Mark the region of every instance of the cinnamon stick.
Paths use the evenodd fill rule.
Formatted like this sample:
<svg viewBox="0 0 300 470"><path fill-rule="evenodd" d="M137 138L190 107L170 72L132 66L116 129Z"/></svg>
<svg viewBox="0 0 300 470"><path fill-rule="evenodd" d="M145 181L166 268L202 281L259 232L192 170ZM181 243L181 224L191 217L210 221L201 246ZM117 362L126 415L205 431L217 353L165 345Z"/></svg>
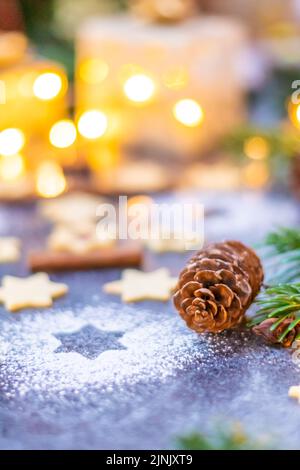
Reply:
<svg viewBox="0 0 300 470"><path fill-rule="evenodd" d="M114 247L109 247L83 254L76 254L65 252L57 252L46 250L34 251L30 252L27 259L29 266L32 272L43 271L49 272L54 271L77 270L120 267L120 268L140 266L142 262L143 256L142 248L138 245L129 244L126 244Z"/></svg>

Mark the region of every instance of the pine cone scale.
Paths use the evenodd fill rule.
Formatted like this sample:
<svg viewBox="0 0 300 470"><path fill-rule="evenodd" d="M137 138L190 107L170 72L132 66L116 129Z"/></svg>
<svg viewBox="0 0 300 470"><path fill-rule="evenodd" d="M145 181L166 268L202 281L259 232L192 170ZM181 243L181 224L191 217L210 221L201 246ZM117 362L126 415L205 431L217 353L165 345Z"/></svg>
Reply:
<svg viewBox="0 0 300 470"><path fill-rule="evenodd" d="M257 326L253 327L253 331L256 335L261 336L268 342L272 344L281 344L287 348L291 347L296 338L300 332L300 325L297 325L289 331L285 337L281 342L279 339L282 334L290 325L293 322L294 318L286 319L281 322L275 329L271 330L272 326L278 321L278 318L270 318L265 320Z"/></svg>

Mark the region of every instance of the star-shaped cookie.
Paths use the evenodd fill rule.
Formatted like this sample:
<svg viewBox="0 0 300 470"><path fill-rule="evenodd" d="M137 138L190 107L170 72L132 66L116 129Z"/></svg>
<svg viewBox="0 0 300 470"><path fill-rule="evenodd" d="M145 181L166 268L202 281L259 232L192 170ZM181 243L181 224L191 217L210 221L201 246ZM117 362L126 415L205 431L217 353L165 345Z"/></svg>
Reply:
<svg viewBox="0 0 300 470"><path fill-rule="evenodd" d="M4 276L2 280L2 285L0 288L0 302L3 303L6 309L12 312L23 308L36 307L47 307L51 306L53 302L52 300L65 294L68 290L67 284L55 283L51 281L46 273L38 273L26 278L22 278L11 276Z"/></svg>
<svg viewBox="0 0 300 470"><path fill-rule="evenodd" d="M0 237L0 264L9 263L17 262L20 257L20 240L14 237Z"/></svg>
<svg viewBox="0 0 300 470"><path fill-rule="evenodd" d="M99 205L105 201L102 198L85 193L75 192L53 200L41 202L39 207L42 215L49 220L55 223L72 224L77 223L81 223L84 221L89 221L96 220L96 210Z"/></svg>
<svg viewBox="0 0 300 470"><path fill-rule="evenodd" d="M127 269L122 272L121 280L108 283L103 286L103 290L107 293L111 294L120 295L123 302L135 302L145 300L154 300L167 301L170 297L172 292L175 288L177 282L177 278L171 277L167 268L161 268L160 269L146 273L139 270L131 269Z"/></svg>
<svg viewBox="0 0 300 470"><path fill-rule="evenodd" d="M107 236L109 235L104 233L98 234L96 225L88 227L84 231L85 223L82 228L80 231L74 226L57 226L50 235L47 243L50 250L57 252L65 252L77 254L84 254L116 244L115 241Z"/></svg>
<svg viewBox="0 0 300 470"><path fill-rule="evenodd" d="M300 385L298 386L291 386L289 389L288 396L292 398L298 399L299 404L300 402Z"/></svg>

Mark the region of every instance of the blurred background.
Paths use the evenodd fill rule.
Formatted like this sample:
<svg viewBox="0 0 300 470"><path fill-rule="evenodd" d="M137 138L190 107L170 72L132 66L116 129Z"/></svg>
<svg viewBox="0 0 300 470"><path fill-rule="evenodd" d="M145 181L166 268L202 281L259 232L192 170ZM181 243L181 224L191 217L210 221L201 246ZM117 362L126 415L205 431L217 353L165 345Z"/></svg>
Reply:
<svg viewBox="0 0 300 470"><path fill-rule="evenodd" d="M37 197L55 197L69 190L76 189L105 194L130 194L161 191L172 188L191 188L228 191L240 189L285 191L297 196L300 191L300 109L297 91L300 87L300 0L112 0L0 0L0 200L31 200Z"/></svg>

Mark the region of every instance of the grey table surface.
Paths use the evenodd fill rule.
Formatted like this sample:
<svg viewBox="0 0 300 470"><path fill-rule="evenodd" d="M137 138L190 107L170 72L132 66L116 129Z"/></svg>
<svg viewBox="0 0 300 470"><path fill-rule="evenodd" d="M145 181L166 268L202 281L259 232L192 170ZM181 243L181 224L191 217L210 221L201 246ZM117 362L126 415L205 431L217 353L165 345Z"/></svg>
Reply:
<svg viewBox="0 0 300 470"><path fill-rule="evenodd" d="M300 448L300 406L287 396L289 386L300 383L300 369L292 362L290 351L268 347L247 331L226 332L218 336L204 335L200 336L188 330L173 308L172 303L144 302L124 306L119 299L102 293L101 285L105 282L119 278L119 269L53 274L51 279L68 283L71 293L56 301L50 310L25 310L17 314L10 314L0 307L0 449L147 449L174 448L176 435L196 430L204 432L210 430L215 421L227 422L240 421L251 436L270 434L280 448ZM212 240L235 238L252 244L260 240L266 232L276 225L296 225L299 219L297 204L287 196L261 193L199 193L192 196L204 202L206 208L223 209L205 219L205 238ZM42 245L49 226L39 216L34 205L0 206L0 235L19 235L23 241L23 250ZM159 256L146 253L145 270L167 265L175 275L181 270L189 253L182 255L168 254ZM20 263L0 266L0 274L27 275L24 258ZM170 194L169 198L182 199L180 194Z"/></svg>

